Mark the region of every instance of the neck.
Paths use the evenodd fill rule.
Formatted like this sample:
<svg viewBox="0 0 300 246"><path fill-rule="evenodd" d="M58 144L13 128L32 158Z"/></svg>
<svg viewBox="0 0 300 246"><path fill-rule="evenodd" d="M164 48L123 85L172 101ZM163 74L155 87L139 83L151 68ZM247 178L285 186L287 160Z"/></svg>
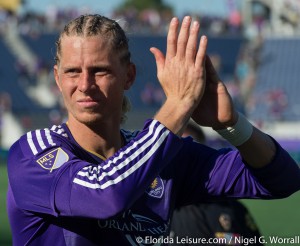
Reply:
<svg viewBox="0 0 300 246"><path fill-rule="evenodd" d="M90 126L79 122L75 120L69 119L67 124L74 138L79 145L83 148L90 152L95 153L104 157L107 158L111 156L119 150L122 146L123 139L120 134L120 125L110 122L97 124L97 127Z"/></svg>

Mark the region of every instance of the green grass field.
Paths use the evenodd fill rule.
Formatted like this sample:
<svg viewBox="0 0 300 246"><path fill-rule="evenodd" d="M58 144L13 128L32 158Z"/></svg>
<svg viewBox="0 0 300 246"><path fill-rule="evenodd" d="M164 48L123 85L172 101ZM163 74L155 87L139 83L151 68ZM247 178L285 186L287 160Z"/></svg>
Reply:
<svg viewBox="0 0 300 246"><path fill-rule="evenodd" d="M258 200L245 200L241 201L248 207L248 209L252 212L253 216L259 227L262 233L265 237L268 242L268 236L279 236L284 238L289 237L300 236L300 192L297 193L288 198L279 200L266 201ZM11 234L8 222L6 211L6 201L7 179L7 175L6 168L4 164L0 165L0 200L1 204L0 209L0 246L7 246L12 245L11 238ZM290 245L288 244L271 244L274 245Z"/></svg>
<svg viewBox="0 0 300 246"><path fill-rule="evenodd" d="M0 163L0 245L3 246L7 246L12 245L11 234L6 211L6 202L7 182L7 174L6 167L5 165Z"/></svg>
<svg viewBox="0 0 300 246"><path fill-rule="evenodd" d="M283 238L299 236L300 238L300 192L298 192L285 199L265 201L263 200L242 200L252 214L255 220L259 227L262 234L268 242L269 237L278 236ZM271 245L300 245L298 244L282 244L273 244Z"/></svg>

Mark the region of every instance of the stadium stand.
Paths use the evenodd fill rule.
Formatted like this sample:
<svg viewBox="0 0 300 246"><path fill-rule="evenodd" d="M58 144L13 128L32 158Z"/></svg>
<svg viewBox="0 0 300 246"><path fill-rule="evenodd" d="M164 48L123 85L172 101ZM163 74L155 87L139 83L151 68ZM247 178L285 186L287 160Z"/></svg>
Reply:
<svg viewBox="0 0 300 246"><path fill-rule="evenodd" d="M0 48L1 60L0 77L1 83L0 92L7 92L11 95L12 103L12 108L13 112L17 114L17 115L28 114L33 111L37 111L41 109L38 105L27 96L24 90L18 83L18 75L15 69L15 66L17 61L15 57L11 53L4 43L2 39L0 39Z"/></svg>
<svg viewBox="0 0 300 246"><path fill-rule="evenodd" d="M129 45L131 46L132 58L137 66L137 78L133 90L130 91L129 96L133 105L134 109L145 109L145 107L153 106L154 108L159 105L147 105L143 103L140 96L145 86L145 84L150 83L157 87L156 68L155 62L153 56L149 50L150 47L155 46L165 51L165 36L147 36L143 35L141 36L129 36ZM243 39L239 37L210 37L210 41L208 49L208 54L218 54L222 61L221 76L227 78L234 75L235 65ZM55 54L55 42L57 38L57 34L42 34L36 37L32 37L24 34L22 37L32 51L36 53L38 57L46 63L52 66Z"/></svg>
<svg viewBox="0 0 300 246"><path fill-rule="evenodd" d="M1 130L2 134L0 146L7 148L12 142L12 140L24 133L24 132L33 128L39 128L46 125L49 125L49 111L52 108L48 108L41 105L29 95L28 91L32 86L36 82L32 75L21 68L23 66L18 58L11 50L9 46L5 43L3 39L0 39L0 52L1 56L0 67L0 79L1 83L0 90L0 94L9 94L11 103L10 112L2 113L2 122L1 127L6 129ZM53 108L57 108L56 104Z"/></svg>
<svg viewBox="0 0 300 246"><path fill-rule="evenodd" d="M227 19L221 21L223 27L222 32L216 32L213 27L219 24L221 20L200 15L202 22L202 28L209 37L208 55L216 56L219 66L218 71L221 77L228 86L229 90L233 97L237 96L237 101L241 106L241 111L259 126L269 122L296 121L300 119L299 100L297 94L300 85L297 81L297 66L300 49L298 39L287 37L280 39L276 39L269 37L262 37L263 43L262 48L258 51L259 57L259 64L254 68L250 66L253 77L253 88L250 83L250 92L246 92L246 98L239 99L244 96L243 86L249 86L249 77L246 82L237 77L237 63L242 74L248 69L241 57L241 52L250 41L246 28L245 33L238 31L233 32ZM127 30L130 34L129 39L133 60L137 66L137 77L133 89L127 92L133 106L126 125L129 128L139 128L144 123L139 120L152 115L165 98L156 79L156 67L153 56L149 51L150 46L155 46L165 51L165 37L161 29L148 33L143 30L140 34L138 29ZM37 125L30 125L26 128L38 128L50 124L50 114L55 115L57 111L63 112L59 107L59 102L53 105L53 99L43 103L32 96L39 96L41 100L46 98L47 90L43 90L45 83L37 76L31 78L30 85L35 85L35 90L29 91L26 85L19 82L20 71L17 71L18 66L22 66L17 59L0 39L0 50L2 58L0 62L0 76L1 82L0 91L7 92L11 95L13 113L21 119L24 115L30 117ZM18 22L18 29L20 37L27 46L36 56L39 63L35 66L48 69L49 93L54 93L54 98L58 99L57 91L54 90L55 84L51 76L55 50L55 42L62 23L75 13L61 10L56 13L58 18L55 22L46 15L28 13L23 16L8 15L6 23L10 23L11 18ZM247 1L247 4L262 4L267 11L260 13L259 17L264 19L264 23L268 23L270 15L269 9L275 10L270 14L276 14L275 7L273 8L270 1ZM259 34L270 33L260 26L255 18L259 15L255 12L255 8L249 8L254 10L246 13L253 16L248 20L256 25L258 30L252 33ZM111 15L124 16L127 21L126 14L117 12ZM253 55L251 48L247 55ZM165 18L161 18L162 26ZM7 29L5 24L1 30ZM251 22L246 25L252 27Z"/></svg>
<svg viewBox="0 0 300 246"><path fill-rule="evenodd" d="M265 122L280 121L292 122L300 120L300 100L299 93L300 89L299 76L300 50L300 38L267 38L264 42L260 55L260 65L257 71L257 79L255 88L252 95L254 101L252 106L248 111L248 115L252 120L257 122L261 121Z"/></svg>
<svg viewBox="0 0 300 246"><path fill-rule="evenodd" d="M21 35L22 38L28 46L41 60L53 65L55 53L55 41L57 40L58 34L48 33L44 34L42 34L35 36L25 35Z"/></svg>

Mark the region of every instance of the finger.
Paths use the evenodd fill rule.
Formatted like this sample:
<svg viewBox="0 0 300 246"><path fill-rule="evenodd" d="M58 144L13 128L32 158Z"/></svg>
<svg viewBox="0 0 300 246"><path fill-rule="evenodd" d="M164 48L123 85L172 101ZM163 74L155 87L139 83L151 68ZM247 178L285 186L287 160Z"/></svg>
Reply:
<svg viewBox="0 0 300 246"><path fill-rule="evenodd" d="M191 17L189 16L185 16L182 23L180 31L178 36L177 49L177 55L182 58L185 56L186 50L186 46L188 41L189 35L190 26L191 22Z"/></svg>
<svg viewBox="0 0 300 246"><path fill-rule="evenodd" d="M151 49L150 47L150 52L154 55L156 62L157 69L157 73L158 73L163 70L165 61L165 58L162 52L158 49L154 47L152 47Z"/></svg>
<svg viewBox="0 0 300 246"><path fill-rule="evenodd" d="M178 27L179 23L178 18L174 17L171 21L170 24L167 37L167 42L166 59L167 59L171 58L175 56L177 51L177 37Z"/></svg>
<svg viewBox="0 0 300 246"><path fill-rule="evenodd" d="M209 82L217 83L221 80L220 79L217 72L216 71L213 65L209 56L206 56L205 65L207 78Z"/></svg>
<svg viewBox="0 0 300 246"><path fill-rule="evenodd" d="M206 56L207 42L207 37L205 36L201 36L199 46L197 53L195 62L195 66L198 68L202 68L200 67L204 66L204 64Z"/></svg>
<svg viewBox="0 0 300 246"><path fill-rule="evenodd" d="M186 50L186 56L188 60L194 64L195 60L197 45L198 41L198 37L200 25L198 21L194 21L191 28L189 37Z"/></svg>

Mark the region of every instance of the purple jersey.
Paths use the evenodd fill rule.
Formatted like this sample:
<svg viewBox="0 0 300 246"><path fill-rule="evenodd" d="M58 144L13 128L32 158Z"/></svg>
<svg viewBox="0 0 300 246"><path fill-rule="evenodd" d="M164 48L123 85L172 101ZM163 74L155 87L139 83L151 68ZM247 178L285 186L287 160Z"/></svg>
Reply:
<svg viewBox="0 0 300 246"><path fill-rule="evenodd" d="M86 150L79 146L73 138L66 124L49 129L37 130L30 132L21 137L10 149L8 161L9 184L7 204L14 245L84 245L139 245L148 243L139 241L149 236L156 238L167 236L170 218L175 207L220 197L251 198L278 198L287 196L300 189L300 175L299 168L286 152L277 143L277 153L272 163L261 169L253 169L244 164L238 151L226 149L216 150L194 142L189 138L180 139L156 120L148 120L141 132L120 131L126 144L116 153L107 159Z"/></svg>

